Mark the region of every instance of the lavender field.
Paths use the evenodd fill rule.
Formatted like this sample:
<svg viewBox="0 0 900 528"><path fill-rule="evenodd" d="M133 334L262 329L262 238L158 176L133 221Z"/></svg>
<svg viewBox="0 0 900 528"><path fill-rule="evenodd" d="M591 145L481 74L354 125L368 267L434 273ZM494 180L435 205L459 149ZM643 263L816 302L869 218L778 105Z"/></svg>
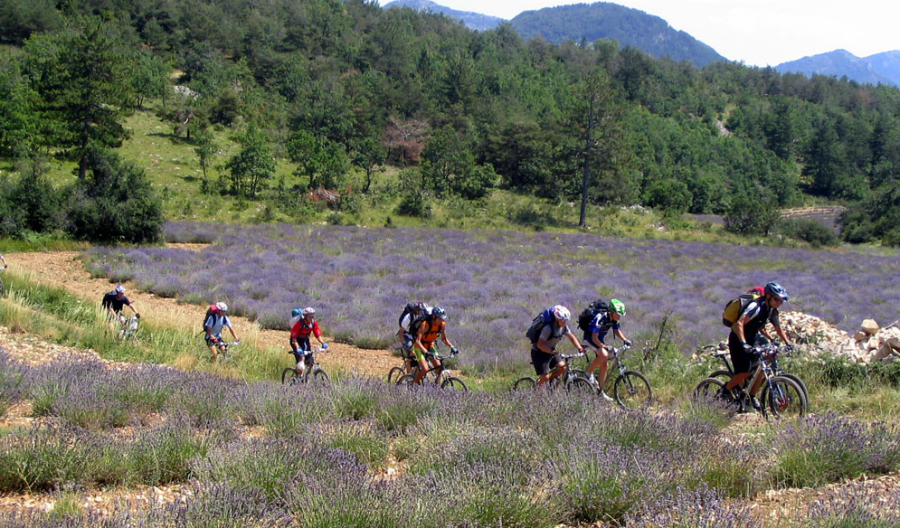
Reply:
<svg viewBox="0 0 900 528"><path fill-rule="evenodd" d="M450 393L428 388L412 391L371 380L352 380L329 387L250 383L152 365L112 370L99 361L65 357L39 368L17 362L0 348L0 418L11 405L29 401L33 424L0 432L0 494L52 494L69 509L0 511L0 525L7 527L148 527L216 528L221 526L355 528L431 527L542 528L558 526L697 527L740 528L762 526L748 499L765 490L793 486L818 486L863 475L878 476L900 468L900 443L895 429L863 424L831 414L787 424L776 423L751 435L734 435L724 442L712 409L698 402L677 413L625 413L596 399L558 393L526 393L514 399L499 393ZM845 519L893 519L900 496L895 490L878 501L851 487L792 519L778 514L779 528L863 527L873 524L834 524ZM85 502L79 494L102 489L126 490L175 485L183 488L177 501L147 509L146 501Z"/></svg>
<svg viewBox="0 0 900 528"><path fill-rule="evenodd" d="M886 324L900 318L900 261L894 258L828 251L654 240L621 239L585 234L535 233L278 225L245 226L172 222L165 227L168 242L211 242L200 252L171 248L96 248L89 253L89 270L114 281L133 280L142 289L200 304L224 299L236 312L257 320L265 327L286 329L291 307L316 306L325 333L363 347L391 347L398 314L407 300L422 300L445 308L449 315L448 335L463 351L461 365L470 372L528 369L526 327L539 310L559 302L578 312L597 296L621 298L629 308L622 327L632 340L655 339L665 318L674 323L674 339L685 354L702 344L723 339L728 331L719 323L725 302L752 286L776 280L787 288L792 299L785 309L810 313L850 331L866 317Z"/></svg>

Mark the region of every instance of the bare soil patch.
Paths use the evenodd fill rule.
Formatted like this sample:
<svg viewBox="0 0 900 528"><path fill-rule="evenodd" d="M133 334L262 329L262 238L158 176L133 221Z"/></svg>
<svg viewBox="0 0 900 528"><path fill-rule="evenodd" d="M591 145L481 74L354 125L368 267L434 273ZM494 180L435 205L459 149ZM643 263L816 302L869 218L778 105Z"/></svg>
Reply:
<svg viewBox="0 0 900 528"><path fill-rule="evenodd" d="M78 252L70 251L54 252L36 252L7 255L7 259L14 268L24 269L31 273L34 279L45 283L63 287L79 297L99 303L103 295L112 289L112 283L105 279L94 279L84 268ZM367 377L384 377L391 367L400 364L400 360L385 350L366 350L344 344L334 343L326 337L329 347L328 353L320 355L319 360L325 369L338 367L356 375ZM132 284L126 283L127 295L143 317L151 319L155 317L178 322L184 329L197 330L207 307L179 302L175 299L160 297L154 294L140 291ZM258 346L288 353L289 347L289 336L287 332L262 329L254 322L242 317L231 317L239 337L255 334ZM192 251L199 251L205 246L201 244L172 244L171 247ZM320 323L326 333L328 324L326 315ZM204 350L202 339L198 336L198 350Z"/></svg>

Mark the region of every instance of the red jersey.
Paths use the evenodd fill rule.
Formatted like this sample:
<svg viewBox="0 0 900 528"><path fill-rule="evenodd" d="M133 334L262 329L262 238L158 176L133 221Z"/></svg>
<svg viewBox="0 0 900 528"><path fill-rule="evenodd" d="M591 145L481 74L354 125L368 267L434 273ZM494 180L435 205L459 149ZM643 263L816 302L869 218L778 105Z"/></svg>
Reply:
<svg viewBox="0 0 900 528"><path fill-rule="evenodd" d="M321 338L322 333L317 323L314 319L311 325L307 325L304 319L301 318L293 327L291 330L290 337L295 339L298 338L307 338L313 333L317 338Z"/></svg>

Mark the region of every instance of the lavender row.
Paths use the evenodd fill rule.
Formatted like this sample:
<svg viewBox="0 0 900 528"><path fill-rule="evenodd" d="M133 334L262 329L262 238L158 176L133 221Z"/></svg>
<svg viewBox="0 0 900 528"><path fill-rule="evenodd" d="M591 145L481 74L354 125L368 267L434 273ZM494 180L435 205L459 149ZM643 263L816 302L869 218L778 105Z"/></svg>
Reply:
<svg viewBox="0 0 900 528"><path fill-rule="evenodd" d="M900 294L894 283L900 272L900 262L890 258L821 251L674 241L621 239L584 234L474 232L434 229L370 229L353 227L268 225L250 227L197 223L169 223L165 232L169 241L216 240L200 252L172 248L92 249L88 268L113 280L133 279L143 289L197 303L224 300L238 312L257 320L265 327L286 330L291 307L314 305L328 334L364 347L391 347L398 312L407 300L422 300L445 307L450 317L449 336L463 349L462 366L482 371L527 363L524 331L538 310L560 302L577 312L598 296L621 298L629 309L623 325L630 338L652 339L665 315L676 323L678 344L687 352L700 344L722 339L727 332L719 323L725 302L749 288L775 279L786 286L792 297L787 309L808 312L849 330L866 318L894 321Z"/></svg>
<svg viewBox="0 0 900 528"><path fill-rule="evenodd" d="M247 526L502 526L536 527L614 521L630 526L751 526L748 511L732 500L776 486L816 484L895 471L900 467L900 447L896 430L878 424L864 425L829 414L790 424L775 424L770 438L740 437L722 443L717 428L688 406L682 415L624 413L593 398L541 393L449 393L435 389L408 391L370 380L353 380L330 387L290 387L264 382L249 384L151 365L113 371L101 362L68 358L40 367L23 366L0 351L0 363L19 373L16 398L31 399L35 413L44 417L42 424L0 435L0 491L45 491L109 485L123 486L192 483L194 499L144 514L123 505L135 526L218 526L230 514ZM41 517L0 514L3 526L43 526ZM89 526L92 516L73 518L71 526Z"/></svg>

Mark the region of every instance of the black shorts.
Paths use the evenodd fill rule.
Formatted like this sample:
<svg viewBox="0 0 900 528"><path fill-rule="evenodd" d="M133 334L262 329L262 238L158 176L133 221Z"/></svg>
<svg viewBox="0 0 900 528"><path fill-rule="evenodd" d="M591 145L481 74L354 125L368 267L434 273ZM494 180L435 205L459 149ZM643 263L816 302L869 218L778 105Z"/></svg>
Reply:
<svg viewBox="0 0 900 528"><path fill-rule="evenodd" d="M551 370L556 368L561 362L561 360L558 354L549 354L533 348L531 352L532 363L538 376L548 374Z"/></svg>
<svg viewBox="0 0 900 528"><path fill-rule="evenodd" d="M728 341L728 345L735 374L747 373L751 372L752 368L756 361L751 355L744 351L743 345L738 337L734 333L730 333Z"/></svg>

